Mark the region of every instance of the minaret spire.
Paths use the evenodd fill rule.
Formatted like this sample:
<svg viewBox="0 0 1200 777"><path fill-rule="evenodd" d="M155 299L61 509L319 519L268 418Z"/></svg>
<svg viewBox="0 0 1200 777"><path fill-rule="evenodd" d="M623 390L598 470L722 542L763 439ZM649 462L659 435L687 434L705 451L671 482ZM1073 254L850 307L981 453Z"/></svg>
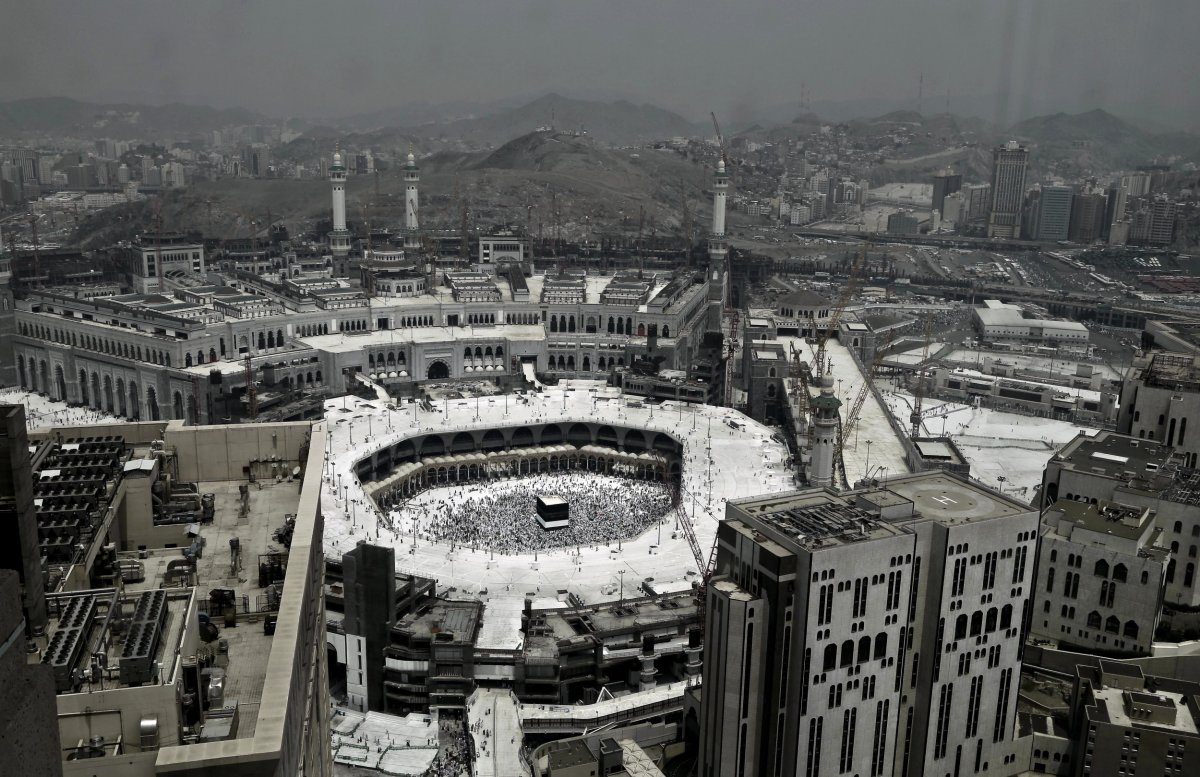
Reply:
<svg viewBox="0 0 1200 777"><path fill-rule="evenodd" d="M335 144L335 151L330 169L330 177L332 192L332 224L333 228L328 237L330 251L334 258L335 275L343 276L347 274L346 260L350 247L350 235L346 227L346 213L345 194L346 172L339 144Z"/></svg>
<svg viewBox="0 0 1200 777"><path fill-rule="evenodd" d="M418 186L420 178L411 144L410 145L403 174L405 183L405 229L404 246L407 251L416 251L420 249L419 229L419 207Z"/></svg>

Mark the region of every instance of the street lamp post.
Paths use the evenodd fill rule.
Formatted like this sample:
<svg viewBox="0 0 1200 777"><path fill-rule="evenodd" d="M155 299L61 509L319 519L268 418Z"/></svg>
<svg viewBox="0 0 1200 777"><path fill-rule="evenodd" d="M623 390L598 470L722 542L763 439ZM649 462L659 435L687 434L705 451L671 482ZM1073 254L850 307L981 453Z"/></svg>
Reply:
<svg viewBox="0 0 1200 777"><path fill-rule="evenodd" d="M867 450L865 464L865 469L864 478L869 478L870 469L869 465L870 449L873 441L868 439L866 442Z"/></svg>

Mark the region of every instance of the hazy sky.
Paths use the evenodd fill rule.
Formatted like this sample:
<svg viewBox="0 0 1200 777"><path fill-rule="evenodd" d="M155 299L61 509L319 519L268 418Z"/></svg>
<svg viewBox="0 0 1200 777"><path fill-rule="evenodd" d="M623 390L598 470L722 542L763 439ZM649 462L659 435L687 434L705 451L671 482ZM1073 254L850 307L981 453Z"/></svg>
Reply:
<svg viewBox="0 0 1200 777"><path fill-rule="evenodd" d="M301 0L132 2L125 0L7 0L0 57L0 98L60 95L95 101L182 102L245 107L272 114L324 115L366 111L415 101L486 100L555 91L631 96L702 118L711 108L732 115L742 108L797 102L804 81L813 101L916 97L918 75L924 73L927 108L941 110L946 95L990 97L1008 92L1011 101L991 100L997 113L1098 107L1200 126L1195 39L1200 26L1200 3L1195 0L825 0L471 0L344 2Z"/></svg>

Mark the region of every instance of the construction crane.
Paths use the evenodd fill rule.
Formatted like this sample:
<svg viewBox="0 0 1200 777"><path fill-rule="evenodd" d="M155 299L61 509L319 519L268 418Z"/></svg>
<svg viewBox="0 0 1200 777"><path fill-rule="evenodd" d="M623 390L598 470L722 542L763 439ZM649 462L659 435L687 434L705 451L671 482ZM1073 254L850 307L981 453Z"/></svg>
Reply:
<svg viewBox="0 0 1200 777"><path fill-rule="evenodd" d="M915 438L921 436L922 414L922 405L925 392L925 363L928 359L930 347L932 318L926 314L923 325L923 346L921 359L917 366L917 381L914 391L914 398L910 417L911 427L911 437Z"/></svg>
<svg viewBox="0 0 1200 777"><path fill-rule="evenodd" d="M837 327L842 316L856 289L866 262L866 249L863 248L856 257L852 266L846 282L843 286L830 315L829 320L818 336L818 346L815 351L814 366L814 375L819 379L823 378L828 367L826 360L826 345L831 334Z"/></svg>
<svg viewBox="0 0 1200 777"><path fill-rule="evenodd" d="M725 164L728 169L728 160L726 152L725 142L719 126L715 112L710 112L710 114L715 131L721 157L721 161L725 163Z"/></svg>
<svg viewBox="0 0 1200 777"><path fill-rule="evenodd" d="M789 378L790 384L790 393L796 405L795 419L807 419L809 414L810 391L809 384L809 375L810 367L802 361L802 350L791 345Z"/></svg>
<svg viewBox="0 0 1200 777"><path fill-rule="evenodd" d="M876 346L873 359L869 367L865 370L864 381L841 422L839 433L835 446L834 455L835 466L840 468L842 480L845 485L849 485L845 472L844 462L842 456L845 443L852 435L857 425L861 411L864 405L872 383L882 361L885 351L891 343L892 334L890 331L884 341Z"/></svg>
<svg viewBox="0 0 1200 777"><path fill-rule="evenodd" d="M684 507L684 492L681 484L677 484L673 490L678 523L684 534L696 562L698 571L700 575L700 581L697 591L697 597L700 602L704 602L708 583L715 570L717 541L715 537L709 553L706 557L701 547L690 518L686 514Z"/></svg>

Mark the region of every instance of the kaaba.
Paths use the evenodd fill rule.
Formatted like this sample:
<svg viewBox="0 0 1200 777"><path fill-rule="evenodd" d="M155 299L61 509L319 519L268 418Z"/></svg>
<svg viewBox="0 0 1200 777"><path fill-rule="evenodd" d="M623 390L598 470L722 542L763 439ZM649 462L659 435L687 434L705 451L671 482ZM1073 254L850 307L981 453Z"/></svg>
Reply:
<svg viewBox="0 0 1200 777"><path fill-rule="evenodd" d="M537 520L540 526L546 530L565 528L569 527L569 504L567 500L561 497L552 495L546 495L537 497Z"/></svg>

